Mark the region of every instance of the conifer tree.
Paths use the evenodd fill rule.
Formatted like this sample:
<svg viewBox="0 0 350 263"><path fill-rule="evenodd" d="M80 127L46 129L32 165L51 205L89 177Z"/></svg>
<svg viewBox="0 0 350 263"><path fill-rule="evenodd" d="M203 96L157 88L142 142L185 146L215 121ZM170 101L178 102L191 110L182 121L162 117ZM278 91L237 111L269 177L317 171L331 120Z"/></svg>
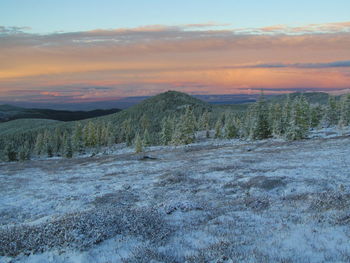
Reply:
<svg viewBox="0 0 350 263"><path fill-rule="evenodd" d="M113 146L111 145L115 144L116 140L115 133L115 129L113 127L111 122L108 122L106 130L108 131L106 132L108 137L107 140L107 145L109 146Z"/></svg>
<svg viewBox="0 0 350 263"><path fill-rule="evenodd" d="M73 151L71 137L66 131L63 136L63 156L67 158L72 158L73 156Z"/></svg>
<svg viewBox="0 0 350 263"><path fill-rule="evenodd" d="M251 138L256 139L262 139L269 138L271 135L271 130L269 124L269 114L267 104L263 96L264 95L261 95L257 103L255 103L255 107L253 107L253 120L254 118L253 126L251 132Z"/></svg>
<svg viewBox="0 0 350 263"><path fill-rule="evenodd" d="M315 105L310 108L310 127L313 128L314 128L320 125L321 120L322 116L322 109L319 105Z"/></svg>
<svg viewBox="0 0 350 263"><path fill-rule="evenodd" d="M291 120L290 125L287 130L286 135L287 139L292 140L296 140L306 138L309 128L309 123L308 106L306 101L304 97L302 96L299 98L295 98L292 109Z"/></svg>
<svg viewBox="0 0 350 263"><path fill-rule="evenodd" d="M93 147L97 145L98 141L98 135L97 126L91 121L89 121L87 127L88 136L87 139L88 146Z"/></svg>
<svg viewBox="0 0 350 263"><path fill-rule="evenodd" d="M10 143L8 143L5 147L5 153L6 161L17 161L17 153L16 149L13 144L12 142Z"/></svg>
<svg viewBox="0 0 350 263"><path fill-rule="evenodd" d="M41 155L43 152L44 146L44 142L43 138L44 138L42 133L38 133L37 137L36 138L35 146L34 147L34 151L36 155Z"/></svg>
<svg viewBox="0 0 350 263"><path fill-rule="evenodd" d="M160 135L160 140L162 145L167 145L171 142L173 135L173 123L170 117L165 117L162 122L162 127Z"/></svg>
<svg viewBox="0 0 350 263"><path fill-rule="evenodd" d="M338 124L339 120L339 112L337 102L335 98L336 97L330 96L328 100L328 105L327 105L324 119L324 123L326 127L332 126Z"/></svg>
<svg viewBox="0 0 350 263"><path fill-rule="evenodd" d="M76 123L73 131L72 140L72 147L75 152L82 153L84 150L84 145L83 132L83 128L81 123L79 122L77 123Z"/></svg>
<svg viewBox="0 0 350 263"><path fill-rule="evenodd" d="M206 137L209 138L210 136L210 113L208 111L204 111L204 112L200 118L198 125L200 130L202 130L206 131Z"/></svg>
<svg viewBox="0 0 350 263"><path fill-rule="evenodd" d="M125 141L128 147L129 146L132 144L132 140L133 136L132 134L131 119L128 119L124 121L122 125L123 139L123 141Z"/></svg>
<svg viewBox="0 0 350 263"><path fill-rule="evenodd" d="M282 108L280 104L278 103L276 104L274 104L272 108L273 113L272 124L272 131L273 135L278 137L282 135L283 131L283 117Z"/></svg>
<svg viewBox="0 0 350 263"><path fill-rule="evenodd" d="M146 146L146 147L151 145L151 140L150 135L148 131L148 128L146 128L143 135L143 145Z"/></svg>
<svg viewBox="0 0 350 263"><path fill-rule="evenodd" d="M288 93L287 98L284 104L282 112L282 130L281 134L285 134L289 128L291 124L290 122L291 122L292 105L292 101L289 94Z"/></svg>
<svg viewBox="0 0 350 263"><path fill-rule="evenodd" d="M215 125L215 133L214 137L217 138L222 138L222 119L220 119L222 118L218 119Z"/></svg>
<svg viewBox="0 0 350 263"><path fill-rule="evenodd" d="M177 124L176 125L172 138L172 143L176 145L185 144L189 144L195 141L195 120L194 115L190 107L187 107L185 112L180 118Z"/></svg>
<svg viewBox="0 0 350 263"><path fill-rule="evenodd" d="M27 141L20 147L18 155L20 161L30 160L30 149L28 141Z"/></svg>
<svg viewBox="0 0 350 263"><path fill-rule="evenodd" d="M224 128L225 132L225 138L229 139L236 138L238 136L238 132L237 129L234 124L232 119L228 119L230 120L226 120L225 129Z"/></svg>
<svg viewBox="0 0 350 263"><path fill-rule="evenodd" d="M56 128L52 134L50 140L53 153L53 154L57 154L59 151L61 144L62 143L60 139L61 139L61 132L59 128Z"/></svg>
<svg viewBox="0 0 350 263"><path fill-rule="evenodd" d="M142 116L140 122L142 131L146 131L145 130L150 128L151 124L150 120L146 114L142 114L144 115Z"/></svg>
<svg viewBox="0 0 350 263"><path fill-rule="evenodd" d="M341 103L341 107L340 116L339 125L343 127L345 126L349 126L350 124L350 94L347 94L347 95L343 97Z"/></svg>
<svg viewBox="0 0 350 263"><path fill-rule="evenodd" d="M143 152L143 143L139 134L137 134L135 140L135 152L138 153Z"/></svg>

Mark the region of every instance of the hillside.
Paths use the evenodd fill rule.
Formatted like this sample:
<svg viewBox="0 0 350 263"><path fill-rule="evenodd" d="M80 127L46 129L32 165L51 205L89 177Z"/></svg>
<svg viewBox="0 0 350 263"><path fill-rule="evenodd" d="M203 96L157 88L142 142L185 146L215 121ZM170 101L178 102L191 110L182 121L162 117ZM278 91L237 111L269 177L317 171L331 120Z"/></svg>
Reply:
<svg viewBox="0 0 350 263"><path fill-rule="evenodd" d="M63 121L73 121L80 120L102 116L115 113L120 111L120 109L99 110L87 111L70 111L62 110L42 109L38 109L34 108L30 109L24 108L4 104L6 105L0 105L0 122L4 122L19 119L47 119Z"/></svg>
<svg viewBox="0 0 350 263"><path fill-rule="evenodd" d="M122 141L124 135L123 122L128 121L131 131L130 136L133 138L138 131L143 132L146 125L151 137L150 140L157 143L158 137L158 132L160 131L163 118L169 116L174 116L182 114L187 106L191 107L197 116L206 110L211 111L212 107L211 105L184 93L169 91L147 99L136 105L125 110L112 114L78 121L66 122L56 122L34 119L23 119L12 121L5 123L0 123L0 130L5 131L0 134L0 149L5 147L8 142L13 142L13 145L22 146L24 141L28 141L32 149L37 135L45 130L49 130L49 132L54 132L57 127L62 135L66 130L70 135L78 122L84 126L90 123L95 127L102 129L108 122L116 141Z"/></svg>
<svg viewBox="0 0 350 263"><path fill-rule="evenodd" d="M95 122L111 122L117 129L117 133L123 122L127 120L131 121L132 130L139 130L144 121L148 122L148 128L150 133L154 135L160 131L162 121L165 117L178 116L183 113L187 107L191 107L195 115L199 115L206 111L212 111L213 106L209 104L184 93L173 91L169 91L147 99L138 104L120 112L113 114L89 120Z"/></svg>

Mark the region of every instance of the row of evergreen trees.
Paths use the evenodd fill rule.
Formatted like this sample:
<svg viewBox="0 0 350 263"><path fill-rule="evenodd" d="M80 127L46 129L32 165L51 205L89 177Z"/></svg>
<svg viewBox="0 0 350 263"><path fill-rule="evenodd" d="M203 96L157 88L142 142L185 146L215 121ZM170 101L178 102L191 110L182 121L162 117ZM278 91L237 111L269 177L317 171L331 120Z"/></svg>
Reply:
<svg viewBox="0 0 350 263"><path fill-rule="evenodd" d="M206 110L197 116L194 112L193 108L189 106L184 109L184 113L165 117L161 122L158 130L150 132L152 122L149 116L143 115L139 120L125 119L118 127L109 122L90 121L86 122L77 122L72 130L67 129L63 127L39 132L34 140L26 140L19 146L15 147L14 143L8 142L5 147L3 159L11 161L29 159L33 156L43 156L47 157L60 156L70 158L76 153L83 153L88 149L95 151L102 147L107 147L120 142L125 142L129 147L134 143L136 152L142 151L143 147L153 145L180 145L195 142L197 131L203 131L206 137L223 138L231 139L238 138L256 140L274 137L295 140L306 138L310 129L318 127L327 127L337 125L342 126L350 126L350 94L340 100L330 97L327 106L311 105L303 95L293 99L289 97L282 103L268 103L262 96L244 112L238 112L227 111L220 114Z"/></svg>

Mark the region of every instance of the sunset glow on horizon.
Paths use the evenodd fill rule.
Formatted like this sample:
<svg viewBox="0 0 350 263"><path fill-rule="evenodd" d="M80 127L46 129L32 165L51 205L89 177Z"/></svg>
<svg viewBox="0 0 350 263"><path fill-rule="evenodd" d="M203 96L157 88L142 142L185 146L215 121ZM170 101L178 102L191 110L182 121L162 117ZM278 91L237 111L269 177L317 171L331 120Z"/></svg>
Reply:
<svg viewBox="0 0 350 263"><path fill-rule="evenodd" d="M239 27L229 21L171 24L165 23L152 25L132 26L98 29L58 32L49 33L35 32L30 23L21 25L3 23L0 18L0 58L0 101L74 102L85 101L97 101L128 96L153 95L168 90L176 90L193 94L241 94L258 93L262 88L268 93L282 93L296 91L321 91L332 92L350 89L350 15L348 20L328 23L313 23L294 25L279 23L257 27ZM199 14L198 20L215 17L201 18Z"/></svg>

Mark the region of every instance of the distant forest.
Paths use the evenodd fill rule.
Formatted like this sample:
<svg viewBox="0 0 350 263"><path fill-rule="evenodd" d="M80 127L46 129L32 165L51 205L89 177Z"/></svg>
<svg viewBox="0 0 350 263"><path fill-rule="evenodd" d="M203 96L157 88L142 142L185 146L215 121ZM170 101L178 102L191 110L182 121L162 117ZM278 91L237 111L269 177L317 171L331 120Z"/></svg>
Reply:
<svg viewBox="0 0 350 263"><path fill-rule="evenodd" d="M350 95L344 95L340 99L330 96L325 104L310 101L302 94L295 96L286 96L284 100L267 101L262 94L258 101L241 108L235 108L215 107L186 94L170 91L148 99L126 110L111 115L80 121L65 123L53 121L32 119L25 122L19 120L1 124L0 129L0 155L2 161L21 161L39 157L45 157L62 156L68 158L87 152L96 153L117 143L124 143L128 146L134 145L136 152L142 152L144 148L153 145L178 145L195 143L197 131L202 131L207 138L224 138L229 139L238 138L244 140L259 140L269 138L282 138L288 140L297 140L307 138L310 130L322 127L338 126L340 128L350 125Z"/></svg>

